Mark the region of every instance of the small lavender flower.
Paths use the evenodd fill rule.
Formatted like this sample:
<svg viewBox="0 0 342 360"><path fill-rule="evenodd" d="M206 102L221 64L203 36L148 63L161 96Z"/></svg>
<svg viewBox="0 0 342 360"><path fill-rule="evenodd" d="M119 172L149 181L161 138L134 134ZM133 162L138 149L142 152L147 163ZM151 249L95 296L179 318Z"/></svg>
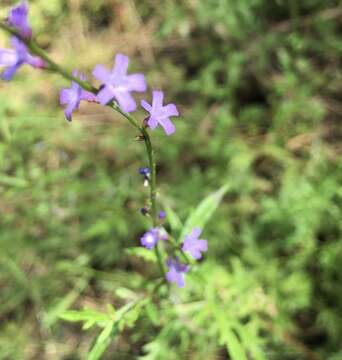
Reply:
<svg viewBox="0 0 342 360"><path fill-rule="evenodd" d="M0 67L4 67L5 69L2 74L2 79L7 81L11 80L16 71L24 64L28 64L35 68L43 68L45 65L44 61L39 57L33 56L29 53L27 48L25 44L16 37L11 37L11 43L14 49L0 49Z"/></svg>
<svg viewBox="0 0 342 360"><path fill-rule="evenodd" d="M174 133L176 129L174 125L169 118L171 116L179 116L179 113L177 109L175 104L171 103L167 105L163 106L163 102L164 94L162 91L158 91L154 90L152 100L152 105L149 104L144 100L141 101L141 105L146 111L150 113L150 115L147 120L147 124L151 129L155 129L158 125L158 124L162 126L166 134L166 135L170 135Z"/></svg>
<svg viewBox="0 0 342 360"><path fill-rule="evenodd" d="M140 172L138 173L144 176L149 176L150 174L150 169L147 167L141 167L143 168L139 168L138 172Z"/></svg>
<svg viewBox="0 0 342 360"><path fill-rule="evenodd" d="M192 232L185 238L182 248L183 251L190 253L190 254L193 258L197 260L201 258L202 256L202 252L206 252L208 249L207 240L198 239L202 231L200 228L193 228Z"/></svg>
<svg viewBox="0 0 342 360"><path fill-rule="evenodd" d="M32 34L32 29L30 25L29 26L28 15L28 10L29 10L27 1L23 1L11 10L7 20L9 24L10 25L16 28L19 32L21 36L27 39L31 38Z"/></svg>
<svg viewBox="0 0 342 360"><path fill-rule="evenodd" d="M60 93L60 105L67 105L64 111L66 119L69 121L72 121L72 113L79 108L81 100L92 101L96 101L96 96L90 92L83 89L81 87L77 82L72 81L71 87L62 89ZM81 73L80 78L82 81L86 79ZM77 71L74 71L72 75L77 76Z"/></svg>
<svg viewBox="0 0 342 360"><path fill-rule="evenodd" d="M166 215L166 212L162 210L159 212L159 219L161 220L165 219Z"/></svg>
<svg viewBox="0 0 342 360"><path fill-rule="evenodd" d="M147 187L149 183L150 175L150 169L147 167L142 167L144 168L139 168L139 173L144 176L144 186Z"/></svg>
<svg viewBox="0 0 342 360"><path fill-rule="evenodd" d="M96 65L93 71L93 76L101 82L102 86L97 95L98 100L102 105L106 105L109 102L114 99L118 102L122 110L126 112L133 112L136 108L136 103L131 94L132 91L142 92L146 91L147 86L146 84L144 75L138 73L127 75L128 65L129 61L128 57L122 54L116 54L115 61L112 71L110 71L102 65Z"/></svg>
<svg viewBox="0 0 342 360"><path fill-rule="evenodd" d="M151 249L156 245L159 240L159 229L157 228L153 228L148 231L144 233L140 240L141 244L141 245L150 250Z"/></svg>
<svg viewBox="0 0 342 360"><path fill-rule="evenodd" d="M168 282L172 283L172 282L176 283L178 287L183 288L185 285L185 273L189 271L189 266L185 264L181 264L178 257L177 256L175 260L171 259L168 259L167 264L169 270L166 274L166 278Z"/></svg>

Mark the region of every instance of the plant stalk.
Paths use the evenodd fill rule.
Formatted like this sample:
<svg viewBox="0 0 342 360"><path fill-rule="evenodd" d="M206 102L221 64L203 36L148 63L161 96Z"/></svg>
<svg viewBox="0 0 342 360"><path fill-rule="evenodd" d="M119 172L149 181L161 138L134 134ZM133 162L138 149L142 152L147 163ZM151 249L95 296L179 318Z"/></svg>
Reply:
<svg viewBox="0 0 342 360"><path fill-rule="evenodd" d="M119 113L129 121L140 133L144 141L149 163L149 166L151 170L151 177L149 182L150 192L151 213L153 225L155 228L158 224L158 219L156 199L156 164L154 152L150 136L145 127L140 125L132 116L122 110L115 101L111 101L107 105ZM93 93L96 95L99 90L87 81L81 80L52 60L46 52L38 46L36 42L32 39L25 39L14 29L4 22L0 20L0 28L12 35L20 39L25 44L32 54L38 56L45 61L47 68L42 68L59 74L67 80L75 82L80 85L83 89ZM160 251L157 243L155 247L155 252L160 270L165 279L165 271Z"/></svg>

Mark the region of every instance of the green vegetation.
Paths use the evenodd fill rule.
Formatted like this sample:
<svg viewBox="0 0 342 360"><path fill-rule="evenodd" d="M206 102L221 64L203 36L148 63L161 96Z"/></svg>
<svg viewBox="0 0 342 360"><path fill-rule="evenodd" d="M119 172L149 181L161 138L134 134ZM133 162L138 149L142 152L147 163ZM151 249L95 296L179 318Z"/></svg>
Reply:
<svg viewBox="0 0 342 360"><path fill-rule="evenodd" d="M342 255L342 136L341 1L334 0L164 0L87 0L31 0L31 22L37 33L37 40L58 63L90 73L96 63L111 64L114 54L120 51L130 56L132 69L144 72L153 88L163 88L168 100L178 105L183 116L176 120L177 134L167 138L160 129L151 133L158 161L158 195L168 214L168 224L180 234L189 216L197 222L206 222L203 234L210 246L204 261L188 276L185 289L156 289L158 271L154 257L139 248L139 238L149 222L139 212L148 195L136 170L148 163L141 143L134 140L137 132L118 114L93 104L84 104L70 125L65 121L58 101L59 89L69 84L57 76L22 68L10 83L0 82L0 360L45 359L108 359L177 360L181 359L284 360L342 360L342 276L340 271ZM0 16L4 17L13 1L1 1ZM0 33L0 47L7 47L7 35Z"/></svg>

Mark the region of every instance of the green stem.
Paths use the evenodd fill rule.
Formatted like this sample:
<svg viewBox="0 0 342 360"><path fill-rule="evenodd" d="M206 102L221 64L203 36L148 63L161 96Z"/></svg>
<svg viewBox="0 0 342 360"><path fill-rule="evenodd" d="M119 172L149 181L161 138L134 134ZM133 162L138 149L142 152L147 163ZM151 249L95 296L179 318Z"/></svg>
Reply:
<svg viewBox="0 0 342 360"><path fill-rule="evenodd" d="M114 100L107 104L107 105L119 113L129 121L140 133L144 141L149 163L149 166L151 170L151 177L149 182L150 190L151 213L152 217L153 226L158 226L158 219L156 199L156 163L151 139L145 127L140 125L132 116L122 110ZM20 39L27 46L31 53L39 57L44 60L47 66L45 69L59 74L66 79L77 83L84 89L97 95L98 89L93 86L87 81L83 81L76 77L52 60L46 52L38 46L33 39L25 39L14 29L5 23L0 21L0 28ZM157 244L155 248L155 252L160 270L165 279L165 271L161 255Z"/></svg>

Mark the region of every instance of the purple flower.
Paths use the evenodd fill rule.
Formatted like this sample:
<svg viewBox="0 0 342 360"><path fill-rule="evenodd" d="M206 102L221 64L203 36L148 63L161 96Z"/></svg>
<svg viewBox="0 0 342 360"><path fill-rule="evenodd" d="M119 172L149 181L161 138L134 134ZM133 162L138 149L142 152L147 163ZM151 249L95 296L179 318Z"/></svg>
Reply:
<svg viewBox="0 0 342 360"><path fill-rule="evenodd" d="M141 101L141 105L146 111L150 113L150 115L147 120L148 125L151 129L155 129L159 123L163 128L166 134L166 135L170 135L175 132L175 127L169 118L171 116L179 116L179 114L175 104L171 103L167 105L163 106L163 101L164 93L161 91L153 91L152 106L144 100Z"/></svg>
<svg viewBox="0 0 342 360"><path fill-rule="evenodd" d="M32 35L32 29L29 24L28 19L28 4L26 1L22 1L22 2L11 10L7 20L9 24L17 29L22 37L29 39Z"/></svg>
<svg viewBox="0 0 342 360"><path fill-rule="evenodd" d="M8 81L12 78L16 71L24 64L28 64L35 68L43 68L45 65L44 61L41 58L33 56L29 53L27 48L25 44L16 37L11 37L11 43L14 49L0 49L0 67L4 67L5 69L2 74L2 79Z"/></svg>
<svg viewBox="0 0 342 360"><path fill-rule="evenodd" d="M166 215L166 212L162 210L159 212L159 219L161 220L165 219Z"/></svg>
<svg viewBox="0 0 342 360"><path fill-rule="evenodd" d="M150 250L151 249L156 245L159 239L159 229L157 228L153 228L148 231L144 233L140 240L141 244L141 245Z"/></svg>
<svg viewBox="0 0 342 360"><path fill-rule="evenodd" d="M202 256L202 252L206 252L208 249L207 240L198 239L201 233L202 232L200 228L193 228L192 232L185 238L182 248L183 251L188 252L189 252L192 257L197 260L201 258Z"/></svg>
<svg viewBox="0 0 342 360"><path fill-rule="evenodd" d="M176 283L178 287L183 288L185 285L185 276L184 274L189 271L189 266L185 264L181 264L178 257L177 256L175 260L171 259L168 259L167 264L169 270L166 275L166 277L167 281L171 283L172 282Z"/></svg>
<svg viewBox="0 0 342 360"><path fill-rule="evenodd" d="M97 95L98 100L102 105L106 105L109 102L114 99L118 102L122 110L126 112L133 112L136 108L136 102L130 93L133 91L144 92L147 87L144 75L136 73L135 74L127 75L128 65L129 61L128 57L122 54L116 54L115 61L112 71L110 71L102 65L96 65L93 71L93 76L103 84Z"/></svg>
<svg viewBox="0 0 342 360"><path fill-rule="evenodd" d="M147 178L150 174L150 170L149 167L141 167L143 168L139 168L138 172L140 172L138 173L146 177L147 175Z"/></svg>
<svg viewBox="0 0 342 360"><path fill-rule="evenodd" d="M62 89L60 93L60 105L67 105L64 111L66 119L71 122L72 118L72 114L75 110L79 108L81 100L92 101L96 101L96 96L90 92L83 89L81 87L77 82L72 81L71 87ZM81 73L80 78L82 81L86 79ZM77 76L77 71L74 71L72 75Z"/></svg>

